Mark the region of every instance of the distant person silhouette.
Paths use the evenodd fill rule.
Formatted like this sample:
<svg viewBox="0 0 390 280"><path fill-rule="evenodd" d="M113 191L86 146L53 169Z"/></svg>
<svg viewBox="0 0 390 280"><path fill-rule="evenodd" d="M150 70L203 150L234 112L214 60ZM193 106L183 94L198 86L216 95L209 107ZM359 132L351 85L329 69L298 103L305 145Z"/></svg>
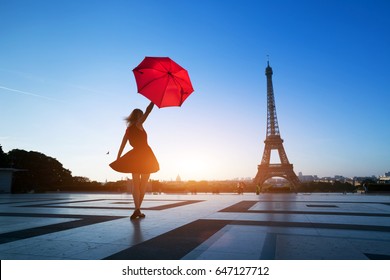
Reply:
<svg viewBox="0 0 390 280"><path fill-rule="evenodd" d="M135 207L134 213L133 213L130 218L132 220L146 217L141 211L141 205L143 201L146 190L146 187L151 173L157 172L159 169L159 164L154 154L147 141L147 134L143 127L143 124L152 110L154 105L151 101L144 113L139 109L134 109L129 116L125 119L127 122L127 127L120 146L116 160L110 164L110 167L116 171L124 173L132 173L133 185L133 189L132 193L134 201ZM121 156L127 141L134 148L125 154L126 155Z"/></svg>

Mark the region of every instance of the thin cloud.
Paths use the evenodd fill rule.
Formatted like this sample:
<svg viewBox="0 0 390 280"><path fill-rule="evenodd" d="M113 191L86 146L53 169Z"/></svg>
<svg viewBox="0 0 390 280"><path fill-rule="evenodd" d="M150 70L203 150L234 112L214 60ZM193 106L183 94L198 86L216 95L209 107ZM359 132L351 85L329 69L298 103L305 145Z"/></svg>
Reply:
<svg viewBox="0 0 390 280"><path fill-rule="evenodd" d="M20 90L7 87L3 86L0 85L0 89L1 89L12 92L29 96L40 98L53 101L63 101L53 98L42 95L36 94L31 92L25 91Z"/></svg>
<svg viewBox="0 0 390 280"><path fill-rule="evenodd" d="M81 90L85 93L86 92L99 93L97 94L109 96L108 92L104 92L80 85L68 83L64 83L61 81L45 78L29 73L13 70L8 69L0 68L0 71L15 75L16 75L25 79L40 83L48 83L54 85L70 87L71 88ZM18 93L26 93L29 95L33 94L32 95L37 97L41 97L38 95L30 92L26 92L22 91ZM46 97L42 97L46 99L48 98ZM7 88L7 89L12 90L14 89L11 89Z"/></svg>

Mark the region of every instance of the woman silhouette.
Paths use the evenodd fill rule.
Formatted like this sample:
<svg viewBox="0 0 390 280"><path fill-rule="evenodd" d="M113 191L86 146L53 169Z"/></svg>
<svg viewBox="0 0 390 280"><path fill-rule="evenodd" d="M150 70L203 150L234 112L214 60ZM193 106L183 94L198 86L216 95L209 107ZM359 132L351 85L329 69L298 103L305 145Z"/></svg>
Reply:
<svg viewBox="0 0 390 280"><path fill-rule="evenodd" d="M127 122L127 128L123 137L118 153L117 159L109 165L110 167L116 171L124 173L132 173L133 185L133 189L132 193L135 206L135 210L130 219L135 219L144 218L145 216L140 209L146 190L147 183L151 173L157 172L159 169L159 164L154 154L147 141L147 134L143 127L143 124L152 110L154 105L151 101L144 113L139 109L134 109L129 116L125 119ZM122 153L127 142L134 148L121 157Z"/></svg>

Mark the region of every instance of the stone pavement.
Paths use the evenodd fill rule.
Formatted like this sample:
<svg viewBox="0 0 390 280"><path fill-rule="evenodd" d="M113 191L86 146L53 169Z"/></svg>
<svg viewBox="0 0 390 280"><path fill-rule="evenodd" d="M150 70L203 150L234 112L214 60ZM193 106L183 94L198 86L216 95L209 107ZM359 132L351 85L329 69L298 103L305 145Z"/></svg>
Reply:
<svg viewBox="0 0 390 280"><path fill-rule="evenodd" d="M133 259L214 260L262 259L269 260L327 260L390 259L390 195L332 194L270 194L168 195L146 195L143 206L146 218L135 221L128 220L133 208L132 196L128 194L101 194L53 193L51 194L0 194L0 259L5 260L31 259L46 260L52 259L63 260Z"/></svg>

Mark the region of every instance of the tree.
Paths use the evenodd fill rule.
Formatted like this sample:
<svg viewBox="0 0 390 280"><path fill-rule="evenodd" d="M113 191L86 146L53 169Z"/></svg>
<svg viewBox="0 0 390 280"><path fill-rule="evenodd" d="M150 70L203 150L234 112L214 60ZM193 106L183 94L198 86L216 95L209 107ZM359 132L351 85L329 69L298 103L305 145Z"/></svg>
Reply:
<svg viewBox="0 0 390 280"><path fill-rule="evenodd" d="M1 145L0 146L0 168L5 168L10 167L10 164L9 159L7 154L5 153L4 152Z"/></svg>
<svg viewBox="0 0 390 280"><path fill-rule="evenodd" d="M13 183L12 192L25 192L34 191L41 192L45 191L56 190L62 186L67 185L72 183L72 177L71 172L63 167L61 163L54 158L50 157L38 152L32 151L28 152L23 150L15 149L8 153L8 157L14 168L22 170L15 173Z"/></svg>

